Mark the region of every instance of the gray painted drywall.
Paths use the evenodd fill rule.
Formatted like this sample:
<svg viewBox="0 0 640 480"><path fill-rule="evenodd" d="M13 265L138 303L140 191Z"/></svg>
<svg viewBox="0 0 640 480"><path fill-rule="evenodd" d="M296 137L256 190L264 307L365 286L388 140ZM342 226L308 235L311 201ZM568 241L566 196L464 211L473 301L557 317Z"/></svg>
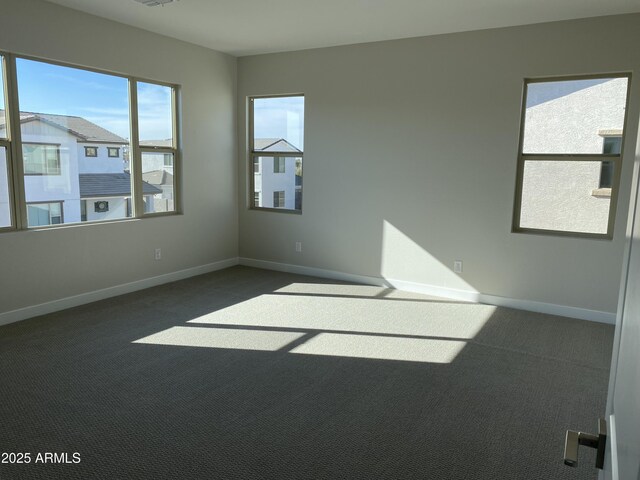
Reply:
<svg viewBox="0 0 640 480"><path fill-rule="evenodd" d="M230 56L37 0L3 0L0 18L0 50L29 55L162 81L180 84L182 89L183 177L184 215L97 225L67 226L49 230L0 233L0 313L15 309L164 274L237 256L238 243L235 92L236 84L236 59ZM162 261L154 261L155 247L162 248Z"/></svg>
<svg viewBox="0 0 640 480"><path fill-rule="evenodd" d="M616 312L633 157L625 154L614 239L610 241L511 233L523 78L639 70L640 58L630 46L640 44L640 15L627 15L275 54L239 58L238 63L238 96L240 256L467 290L513 298L612 312ZM304 92L306 96L303 215L294 215L248 210L246 139L246 96ZM625 152L634 152L638 121L639 79L633 78ZM465 261L462 275L452 274L453 259ZM303 253L295 253L295 241L303 242Z"/></svg>

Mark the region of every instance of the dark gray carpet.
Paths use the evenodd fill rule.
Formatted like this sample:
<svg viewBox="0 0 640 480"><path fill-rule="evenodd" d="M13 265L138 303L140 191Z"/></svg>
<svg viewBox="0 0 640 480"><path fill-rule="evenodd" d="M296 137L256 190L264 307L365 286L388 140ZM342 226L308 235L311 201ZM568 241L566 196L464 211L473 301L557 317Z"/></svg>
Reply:
<svg viewBox="0 0 640 480"><path fill-rule="evenodd" d="M31 465L0 465L0 479L117 479L266 479L596 479L593 451L582 448L579 468L564 467L562 457L565 428L595 431L596 419L604 413L613 327L558 317L435 299L424 296L242 267L234 268L9 325L0 328L0 452L31 452ZM32 463L37 452L80 453L81 463L59 465ZM341 352L332 356L324 339L346 339ZM211 344L214 348L160 344L175 342ZM256 348L241 349L243 342Z"/></svg>

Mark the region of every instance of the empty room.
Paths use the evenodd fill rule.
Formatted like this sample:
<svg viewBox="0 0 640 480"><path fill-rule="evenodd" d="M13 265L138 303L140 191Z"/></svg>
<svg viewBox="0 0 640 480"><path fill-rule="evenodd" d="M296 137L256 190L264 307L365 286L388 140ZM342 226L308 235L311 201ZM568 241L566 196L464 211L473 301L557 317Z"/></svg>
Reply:
<svg viewBox="0 0 640 480"><path fill-rule="evenodd" d="M640 116L640 4L635 0L538 2L398 0L257 1L201 0L0 0L0 479L640 479L640 234L638 129Z"/></svg>

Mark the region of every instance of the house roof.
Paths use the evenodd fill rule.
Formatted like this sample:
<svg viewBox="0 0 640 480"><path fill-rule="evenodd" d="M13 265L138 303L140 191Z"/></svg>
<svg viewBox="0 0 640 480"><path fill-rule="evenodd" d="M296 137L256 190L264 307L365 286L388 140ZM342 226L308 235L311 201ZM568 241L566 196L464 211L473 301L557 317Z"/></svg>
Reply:
<svg viewBox="0 0 640 480"><path fill-rule="evenodd" d="M296 147L283 138L256 138L254 141L254 151L275 152L301 152L301 150Z"/></svg>
<svg viewBox="0 0 640 480"><path fill-rule="evenodd" d="M164 170L155 170L153 171L146 172L142 174L142 176L144 181L150 184L159 186L164 185L173 185L173 175L169 173Z"/></svg>
<svg viewBox="0 0 640 480"><path fill-rule="evenodd" d="M131 196L131 178L127 171L122 173L79 174L80 194L81 198L96 197L123 196ZM143 182L143 194L161 194L162 190L144 181Z"/></svg>
<svg viewBox="0 0 640 480"><path fill-rule="evenodd" d="M25 123L35 121L40 121L53 126L67 131L78 138L82 142L86 142L127 144L128 140L93 123L83 117L40 113L32 112L20 112L20 122ZM3 110L0 110L0 130L5 128L6 117Z"/></svg>

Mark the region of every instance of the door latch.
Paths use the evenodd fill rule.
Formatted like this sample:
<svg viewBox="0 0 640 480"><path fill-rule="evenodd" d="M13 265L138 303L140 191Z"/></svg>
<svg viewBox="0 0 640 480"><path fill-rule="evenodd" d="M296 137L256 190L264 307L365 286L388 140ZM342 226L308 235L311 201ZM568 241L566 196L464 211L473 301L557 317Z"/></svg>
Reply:
<svg viewBox="0 0 640 480"><path fill-rule="evenodd" d="M578 451L580 444L588 447L597 449L596 460L596 468L603 469L607 437L606 422L604 419L600 418L598 422L598 435L568 430L566 434L564 456L564 464L573 467L577 467L578 457Z"/></svg>

